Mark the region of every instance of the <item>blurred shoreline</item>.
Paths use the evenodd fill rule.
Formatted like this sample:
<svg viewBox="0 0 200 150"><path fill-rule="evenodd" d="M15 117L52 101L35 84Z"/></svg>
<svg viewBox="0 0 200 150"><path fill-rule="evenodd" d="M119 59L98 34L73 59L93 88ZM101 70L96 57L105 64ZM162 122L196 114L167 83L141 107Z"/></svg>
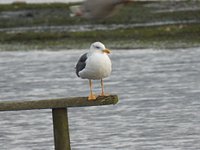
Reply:
<svg viewBox="0 0 200 150"><path fill-rule="evenodd" d="M10 4L18 2L23 2L32 4L33 3L67 3L80 2L84 0L5 0L7 1L3 0L0 0L0 4Z"/></svg>
<svg viewBox="0 0 200 150"><path fill-rule="evenodd" d="M21 50L44 49L54 50L65 49L81 49L87 47L92 42L97 40L105 43L110 47L114 49L126 49L149 48L156 48L160 49L167 48L183 48L200 46L200 1L164 1L148 1L144 2L136 2L121 9L120 12L113 17L103 20L87 20L80 18L71 18L69 8L72 4L61 3L41 4L28 4L24 3L6 4L0 5L0 50Z"/></svg>

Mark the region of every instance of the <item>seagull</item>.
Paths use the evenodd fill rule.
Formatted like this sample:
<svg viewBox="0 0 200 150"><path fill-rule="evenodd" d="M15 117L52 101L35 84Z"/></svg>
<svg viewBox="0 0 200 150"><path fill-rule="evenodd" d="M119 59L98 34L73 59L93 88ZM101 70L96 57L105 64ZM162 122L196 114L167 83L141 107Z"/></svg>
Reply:
<svg viewBox="0 0 200 150"><path fill-rule="evenodd" d="M78 61L75 68L76 70L76 75L81 78L84 79L88 79L89 81L90 93L88 97L88 100L95 100L96 98L92 91L92 80L101 80L101 92L100 96L105 96L104 89L104 84L103 79L111 75L112 65L110 58L107 56L112 52L108 49L104 47L106 46L102 43L100 42L95 42L91 44L89 51L81 56Z"/></svg>
<svg viewBox="0 0 200 150"><path fill-rule="evenodd" d="M107 17L112 16L113 12L119 8L118 6L121 6L126 3L131 2L133 1L131 0L87 0L83 2L82 5L75 5L70 7L71 12L72 12L71 16L79 16L88 19L102 19Z"/></svg>

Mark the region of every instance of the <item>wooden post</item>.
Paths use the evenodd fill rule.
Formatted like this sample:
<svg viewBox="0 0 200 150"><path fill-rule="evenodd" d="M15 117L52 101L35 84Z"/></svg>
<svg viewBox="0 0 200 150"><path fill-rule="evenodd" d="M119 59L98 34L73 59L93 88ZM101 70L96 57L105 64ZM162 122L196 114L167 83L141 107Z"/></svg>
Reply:
<svg viewBox="0 0 200 150"><path fill-rule="evenodd" d="M53 108L52 111L53 120L54 136L54 140L55 150L71 150L70 145L69 128L68 123L68 119L67 108Z"/></svg>
<svg viewBox="0 0 200 150"><path fill-rule="evenodd" d="M54 130L54 136L55 150L71 150L70 145L70 139L69 132L68 119L67 108L70 107L77 107L96 106L100 106L105 105L116 104L118 101L118 96L116 95L112 95L108 96L100 96L96 98L98 99L89 102L87 97L82 97L64 98L52 99L42 100L22 101L0 101L0 111L16 111L23 110L44 109L52 109L53 126Z"/></svg>
<svg viewBox="0 0 200 150"><path fill-rule="evenodd" d="M29 101L25 100L21 101L6 101L0 100L0 111L13 111L24 110L43 109L61 108L72 107L81 107L92 106L96 106L116 104L118 101L118 96L116 95L112 95L108 96L101 96L97 97L97 99L89 102L87 97L81 97L63 98L52 99L40 100L33 100Z"/></svg>

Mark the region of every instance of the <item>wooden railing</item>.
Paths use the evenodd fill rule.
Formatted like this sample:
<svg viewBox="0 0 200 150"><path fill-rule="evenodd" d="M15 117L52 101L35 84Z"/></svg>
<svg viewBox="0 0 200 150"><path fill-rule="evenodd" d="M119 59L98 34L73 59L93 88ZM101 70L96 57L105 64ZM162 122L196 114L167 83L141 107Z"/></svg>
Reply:
<svg viewBox="0 0 200 150"><path fill-rule="evenodd" d="M0 101L0 111L16 111L23 110L44 109L52 109L53 126L54 132L54 138L55 150L71 150L70 141L69 129L68 122L68 112L67 108L70 107L76 107L95 106L106 105L115 104L119 101L117 95L112 95L110 96L102 97L98 97L96 100L90 101L85 97L64 98L56 99L41 100L23 101Z"/></svg>

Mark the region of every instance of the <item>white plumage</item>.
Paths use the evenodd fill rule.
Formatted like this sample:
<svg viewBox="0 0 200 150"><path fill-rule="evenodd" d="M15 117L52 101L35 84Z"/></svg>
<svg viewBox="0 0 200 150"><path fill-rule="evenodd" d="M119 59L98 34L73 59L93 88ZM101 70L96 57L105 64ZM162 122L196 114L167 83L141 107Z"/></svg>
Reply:
<svg viewBox="0 0 200 150"><path fill-rule="evenodd" d="M112 66L110 58L109 59L108 55L110 52L110 50L104 47L106 46L100 42L94 42L96 43L91 44L89 52L82 55L79 60L76 66L76 72L77 76L82 78L85 79L89 79L90 85L90 94L88 98L89 99L96 99L96 97L92 92L92 80L101 80L101 85L102 89L101 96L105 96L104 93L103 78L110 76L112 70Z"/></svg>
<svg viewBox="0 0 200 150"><path fill-rule="evenodd" d="M111 74L111 63L110 59L107 54L99 50L96 51L90 50L87 57L88 57L86 61L86 66L83 70L79 72L80 77L84 79L84 78L89 79L98 80L107 77ZM96 42L95 44L97 44ZM105 49L104 47L103 49Z"/></svg>

